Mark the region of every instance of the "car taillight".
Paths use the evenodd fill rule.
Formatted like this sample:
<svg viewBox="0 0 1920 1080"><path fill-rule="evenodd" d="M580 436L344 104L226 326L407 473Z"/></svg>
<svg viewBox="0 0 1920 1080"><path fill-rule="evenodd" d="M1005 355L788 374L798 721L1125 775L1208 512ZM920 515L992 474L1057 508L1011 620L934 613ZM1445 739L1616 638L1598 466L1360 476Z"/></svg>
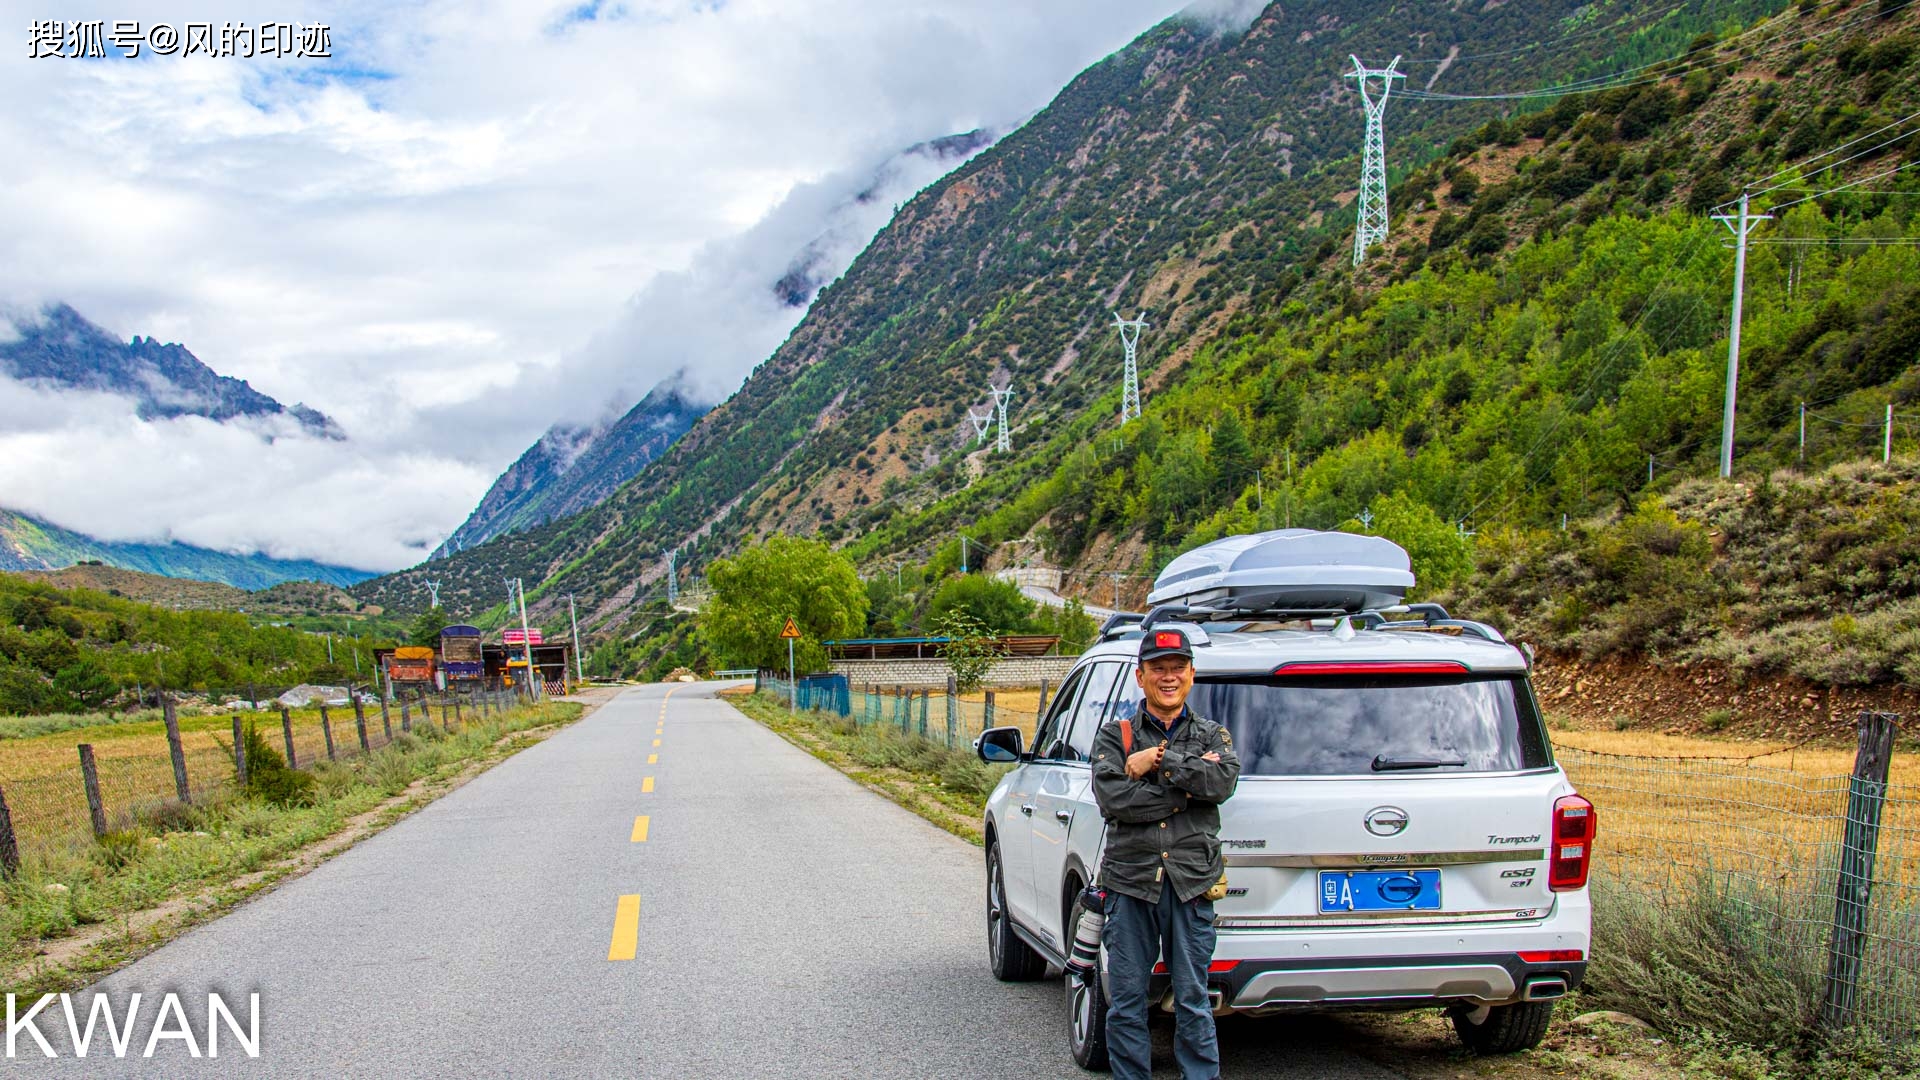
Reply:
<svg viewBox="0 0 1920 1080"><path fill-rule="evenodd" d="M1214 960L1209 963L1209 974L1221 974L1230 972L1236 968L1240 962L1236 960ZM1167 965L1163 962L1156 962L1152 969L1153 974L1159 975L1168 973Z"/></svg>
<svg viewBox="0 0 1920 1080"><path fill-rule="evenodd" d="M1583 888L1587 883L1594 839L1597 831L1597 821L1592 803L1579 795L1567 795L1556 799L1554 806L1550 853L1549 888L1553 891L1568 891Z"/></svg>
<svg viewBox="0 0 1920 1080"><path fill-rule="evenodd" d="M1457 676L1470 674L1470 670L1465 664L1455 661L1293 661L1281 665L1272 672L1277 676L1371 675L1446 675Z"/></svg>
<svg viewBox="0 0 1920 1080"><path fill-rule="evenodd" d="M1527 963L1544 963L1577 962L1584 960L1584 952L1579 949L1558 949L1556 950L1544 950L1522 951L1518 953L1521 960Z"/></svg>

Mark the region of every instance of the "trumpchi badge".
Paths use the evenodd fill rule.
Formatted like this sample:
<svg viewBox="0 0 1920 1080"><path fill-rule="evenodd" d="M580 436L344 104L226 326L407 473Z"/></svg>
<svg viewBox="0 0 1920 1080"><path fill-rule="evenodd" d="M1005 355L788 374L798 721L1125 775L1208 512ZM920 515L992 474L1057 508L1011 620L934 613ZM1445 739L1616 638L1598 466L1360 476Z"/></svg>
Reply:
<svg viewBox="0 0 1920 1080"><path fill-rule="evenodd" d="M1406 829L1409 823L1409 817L1403 809L1392 806L1381 806L1370 809L1362 819L1367 830L1374 835L1382 837L1397 836Z"/></svg>

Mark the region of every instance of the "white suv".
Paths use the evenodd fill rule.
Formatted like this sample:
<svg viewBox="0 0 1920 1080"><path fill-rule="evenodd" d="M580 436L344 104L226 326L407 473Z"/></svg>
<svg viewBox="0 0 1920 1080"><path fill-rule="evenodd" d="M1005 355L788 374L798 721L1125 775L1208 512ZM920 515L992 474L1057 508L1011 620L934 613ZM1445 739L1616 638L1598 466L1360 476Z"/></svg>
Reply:
<svg viewBox="0 0 1920 1080"><path fill-rule="evenodd" d="M1209 990L1218 1015L1328 1008L1446 1008L1464 1044L1481 1053L1513 1052L1539 1043L1556 999L1578 986L1585 970L1591 932L1587 877L1596 818L1555 763L1528 675L1530 658L1483 624L1451 619L1436 605L1401 606L1345 613L1270 609L1263 618L1230 602L1250 590L1209 593L1210 609L1162 608L1129 626L1119 617L1077 663L1039 724L1030 749L1015 727L984 732L977 745L983 760L1016 763L989 797L985 815L989 944L995 976L1030 981L1065 963L1081 913L1082 890L1094 880L1105 830L1090 784L1089 751L1100 724L1135 711L1141 696L1133 677L1142 625L1178 618L1195 642L1196 680L1189 707L1230 729L1243 767L1236 794L1221 808L1228 895L1216 905L1217 939ZM1105 1066L1105 1000L1098 973L1067 977L1072 1051L1083 1067ZM1171 1010L1170 984L1157 966L1154 998Z"/></svg>

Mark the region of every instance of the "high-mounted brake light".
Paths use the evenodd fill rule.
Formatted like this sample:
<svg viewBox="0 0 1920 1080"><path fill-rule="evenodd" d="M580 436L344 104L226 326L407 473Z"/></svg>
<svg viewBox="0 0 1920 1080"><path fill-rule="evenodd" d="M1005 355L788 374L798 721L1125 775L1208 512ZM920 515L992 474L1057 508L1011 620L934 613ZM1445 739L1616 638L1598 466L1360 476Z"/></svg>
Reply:
<svg viewBox="0 0 1920 1080"><path fill-rule="evenodd" d="M1365 662L1292 661L1281 665L1272 672L1277 676L1364 675L1462 675L1470 673L1470 669L1459 661Z"/></svg>
<svg viewBox="0 0 1920 1080"><path fill-rule="evenodd" d="M1597 820L1592 803L1577 794L1559 797L1554 804L1550 854L1549 887L1553 892L1582 889L1587 883L1592 853L1592 843L1597 833Z"/></svg>
<svg viewBox="0 0 1920 1080"><path fill-rule="evenodd" d="M1584 951L1579 949L1558 949L1554 950L1543 950L1521 951L1517 954L1524 963L1535 963L1577 962L1584 960Z"/></svg>

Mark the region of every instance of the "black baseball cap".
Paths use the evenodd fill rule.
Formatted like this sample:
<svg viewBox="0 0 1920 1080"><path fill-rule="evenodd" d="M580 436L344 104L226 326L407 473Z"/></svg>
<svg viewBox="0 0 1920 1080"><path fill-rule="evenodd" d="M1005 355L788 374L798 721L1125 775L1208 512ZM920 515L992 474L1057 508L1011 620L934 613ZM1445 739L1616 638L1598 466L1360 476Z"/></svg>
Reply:
<svg viewBox="0 0 1920 1080"><path fill-rule="evenodd" d="M1151 629L1142 636L1138 660L1143 663L1156 658L1167 656L1181 656L1191 661L1194 654L1186 634L1178 629Z"/></svg>

